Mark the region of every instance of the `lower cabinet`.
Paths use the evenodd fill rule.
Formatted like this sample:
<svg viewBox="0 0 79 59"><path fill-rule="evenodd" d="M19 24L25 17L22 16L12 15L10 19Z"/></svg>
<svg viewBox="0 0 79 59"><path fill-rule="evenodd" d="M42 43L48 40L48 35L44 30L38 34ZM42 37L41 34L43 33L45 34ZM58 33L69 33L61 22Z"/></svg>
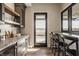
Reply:
<svg viewBox="0 0 79 59"><path fill-rule="evenodd" d="M12 45L1 51L0 52L0 56L15 56L16 54L15 50L16 52L15 46L17 45L15 44L13 45Z"/></svg>
<svg viewBox="0 0 79 59"><path fill-rule="evenodd" d="M25 56L27 51L28 45L28 37L26 36L27 37L23 37L19 39L16 43L9 46L3 50L0 51L0 56Z"/></svg>
<svg viewBox="0 0 79 59"><path fill-rule="evenodd" d="M26 55L27 49L27 39L25 38L20 39L17 43L17 56L22 56Z"/></svg>

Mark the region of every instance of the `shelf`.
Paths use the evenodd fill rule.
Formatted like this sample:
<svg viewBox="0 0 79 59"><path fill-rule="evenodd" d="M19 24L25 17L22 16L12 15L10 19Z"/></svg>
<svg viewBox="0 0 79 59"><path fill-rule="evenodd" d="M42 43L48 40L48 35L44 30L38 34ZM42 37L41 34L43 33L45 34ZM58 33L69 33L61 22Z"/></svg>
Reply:
<svg viewBox="0 0 79 59"><path fill-rule="evenodd" d="M16 14L16 16L20 16L20 14L19 14L12 9L6 5L4 3L5 12L6 12L15 16Z"/></svg>
<svg viewBox="0 0 79 59"><path fill-rule="evenodd" d="M5 20L4 22L9 24L18 25L20 26L20 23L19 23L12 21Z"/></svg>

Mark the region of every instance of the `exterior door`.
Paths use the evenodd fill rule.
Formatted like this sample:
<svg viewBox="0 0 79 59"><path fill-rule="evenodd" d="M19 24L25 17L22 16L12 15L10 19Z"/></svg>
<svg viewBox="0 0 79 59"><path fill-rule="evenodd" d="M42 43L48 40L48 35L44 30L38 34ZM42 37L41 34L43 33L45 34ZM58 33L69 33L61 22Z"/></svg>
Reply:
<svg viewBox="0 0 79 59"><path fill-rule="evenodd" d="M41 46L46 47L47 45L47 13L34 13L34 43L36 47L43 47Z"/></svg>

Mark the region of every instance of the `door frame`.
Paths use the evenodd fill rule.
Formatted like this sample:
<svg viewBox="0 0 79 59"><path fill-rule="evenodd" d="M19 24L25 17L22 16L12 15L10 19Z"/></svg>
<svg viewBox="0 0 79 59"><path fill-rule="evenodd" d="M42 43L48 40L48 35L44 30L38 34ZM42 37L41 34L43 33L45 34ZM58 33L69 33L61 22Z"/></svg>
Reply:
<svg viewBox="0 0 79 59"><path fill-rule="evenodd" d="M41 46L46 47L47 47L47 12L35 12L34 15L34 47L43 47ZM35 38L36 34L36 30L35 26L36 24L35 23L36 19L36 15L45 15L46 21L45 34L45 38L46 42L44 46L44 44L42 44L39 46L36 45L36 36Z"/></svg>

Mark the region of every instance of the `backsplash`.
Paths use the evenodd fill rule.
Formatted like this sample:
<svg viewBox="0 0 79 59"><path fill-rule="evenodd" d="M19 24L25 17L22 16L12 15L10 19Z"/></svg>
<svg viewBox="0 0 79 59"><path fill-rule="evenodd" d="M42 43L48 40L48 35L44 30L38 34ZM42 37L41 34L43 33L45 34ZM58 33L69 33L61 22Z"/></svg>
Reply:
<svg viewBox="0 0 79 59"><path fill-rule="evenodd" d="M0 25L1 34L5 34L5 31L9 31L14 33L14 35L17 31L18 33L18 28L15 27L11 25L5 24L1 24L3 25Z"/></svg>
<svg viewBox="0 0 79 59"><path fill-rule="evenodd" d="M13 32L15 34L17 31L18 33L18 28L10 24L1 24L0 27L1 33L0 34L4 35L6 30L6 33L8 31ZM4 20L14 21L12 20L14 20L14 16L9 15L11 14L5 13Z"/></svg>

